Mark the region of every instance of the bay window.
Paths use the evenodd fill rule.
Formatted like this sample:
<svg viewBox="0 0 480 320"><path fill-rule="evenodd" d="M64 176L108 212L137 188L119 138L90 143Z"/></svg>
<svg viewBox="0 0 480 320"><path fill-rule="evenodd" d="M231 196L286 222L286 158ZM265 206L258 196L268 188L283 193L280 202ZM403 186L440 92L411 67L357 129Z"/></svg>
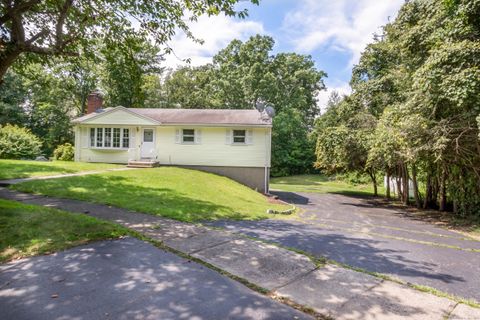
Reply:
<svg viewBox="0 0 480 320"><path fill-rule="evenodd" d="M90 147L93 148L114 149L129 148L130 130L127 128L96 127L98 128L90 128Z"/></svg>

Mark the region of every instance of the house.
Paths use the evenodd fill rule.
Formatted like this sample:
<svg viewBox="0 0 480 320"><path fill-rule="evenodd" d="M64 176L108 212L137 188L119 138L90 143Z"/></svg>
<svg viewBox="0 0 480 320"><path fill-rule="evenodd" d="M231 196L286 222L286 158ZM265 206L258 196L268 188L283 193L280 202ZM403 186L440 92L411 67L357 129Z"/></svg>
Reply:
<svg viewBox="0 0 480 320"><path fill-rule="evenodd" d="M87 102L87 114L73 120L75 131L75 161L135 164L139 162L156 163L202 170L229 177L261 192L267 193L269 182L272 120L267 115L256 110L185 109L133 108L118 107L102 109L102 96L95 92L89 95Z"/></svg>

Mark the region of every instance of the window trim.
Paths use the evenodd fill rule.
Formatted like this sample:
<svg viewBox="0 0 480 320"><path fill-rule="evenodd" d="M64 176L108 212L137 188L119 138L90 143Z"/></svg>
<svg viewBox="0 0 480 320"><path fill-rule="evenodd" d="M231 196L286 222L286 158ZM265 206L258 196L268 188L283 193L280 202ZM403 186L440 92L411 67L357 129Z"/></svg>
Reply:
<svg viewBox="0 0 480 320"><path fill-rule="evenodd" d="M182 128L181 131L180 140L181 144L186 144L188 145L192 144L196 144L196 133L197 135L196 129L192 128ZM193 134L184 135L184 130L192 130L193 132ZM190 137L194 138L193 139L192 141L185 141L184 138L185 136Z"/></svg>
<svg viewBox="0 0 480 320"><path fill-rule="evenodd" d="M231 144L234 145L247 145L247 130L245 129L232 129L231 136L232 134L232 139ZM242 136L235 135L235 131L243 131L244 133L244 135ZM235 142L235 138L242 137L243 137L244 141L242 142Z"/></svg>
<svg viewBox="0 0 480 320"><path fill-rule="evenodd" d="M114 126L91 126L89 130L89 144L88 149L104 150L126 150L130 149L131 128L120 127ZM119 129L119 147L114 147L114 135L115 129ZM106 130L104 129L110 129L110 146L105 147L105 142ZM97 146L99 129L101 129L102 136L101 137L101 146ZM124 133L128 131L128 136L126 137L128 140L128 147L124 147L124 137L125 139ZM92 131L95 134L92 138Z"/></svg>

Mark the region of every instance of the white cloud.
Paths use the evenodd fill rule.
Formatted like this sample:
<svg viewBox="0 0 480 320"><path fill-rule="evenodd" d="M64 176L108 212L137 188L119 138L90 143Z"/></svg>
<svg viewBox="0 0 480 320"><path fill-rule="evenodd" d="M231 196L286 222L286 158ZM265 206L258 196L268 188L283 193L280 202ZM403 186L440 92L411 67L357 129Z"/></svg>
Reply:
<svg viewBox="0 0 480 320"><path fill-rule="evenodd" d="M222 15L218 16L200 16L197 21L189 24L191 31L195 37L205 41L203 44L196 43L182 32L178 32L176 36L169 42L169 46L173 49L175 54L169 54L166 58L165 64L169 67L173 68L179 65L184 65L183 59L191 59L191 65L197 66L211 62L212 57L220 50L225 47L234 39L246 40L249 37L258 33L265 34L264 28L262 23L254 21L236 19Z"/></svg>
<svg viewBox="0 0 480 320"><path fill-rule="evenodd" d="M285 16L283 23L283 28L297 52L310 53L317 49L333 49L343 51L348 51L352 56L348 68L359 62L360 55L367 43L372 42L374 33L380 33L382 25L388 23L388 18L393 19L404 0L359 0L355 1L351 0L299 0L299 5Z"/></svg>
<svg viewBox="0 0 480 320"><path fill-rule="evenodd" d="M336 85L330 86L325 90L320 92L317 96L317 104L320 108L321 113L325 112L328 100L329 100L331 94L335 91L341 95L339 96L347 95L351 93L351 89L348 83L341 83L341 82Z"/></svg>

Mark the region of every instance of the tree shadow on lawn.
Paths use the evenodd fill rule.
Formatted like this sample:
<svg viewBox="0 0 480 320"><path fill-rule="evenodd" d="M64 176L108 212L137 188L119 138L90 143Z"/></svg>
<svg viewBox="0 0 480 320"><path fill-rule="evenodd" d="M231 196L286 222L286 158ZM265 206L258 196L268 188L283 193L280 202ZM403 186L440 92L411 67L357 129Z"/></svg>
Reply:
<svg viewBox="0 0 480 320"><path fill-rule="evenodd" d="M301 319L308 318L296 311L250 291L245 287L203 266L158 249L149 244L130 238L120 240L94 243L51 255L22 260L8 265L0 265L0 308L5 319L106 319L144 319L148 318L163 319L251 319L257 317L267 319L293 319L295 315Z"/></svg>
<svg viewBox="0 0 480 320"><path fill-rule="evenodd" d="M30 181L12 186L13 189L56 197L67 198L115 206L145 213L157 215L183 221L209 220L224 219L252 219L252 216L244 212L238 212L227 203L221 204L195 198L170 188L162 187L144 187L137 185L132 185L132 180L121 176L103 175L89 175L37 181Z"/></svg>

